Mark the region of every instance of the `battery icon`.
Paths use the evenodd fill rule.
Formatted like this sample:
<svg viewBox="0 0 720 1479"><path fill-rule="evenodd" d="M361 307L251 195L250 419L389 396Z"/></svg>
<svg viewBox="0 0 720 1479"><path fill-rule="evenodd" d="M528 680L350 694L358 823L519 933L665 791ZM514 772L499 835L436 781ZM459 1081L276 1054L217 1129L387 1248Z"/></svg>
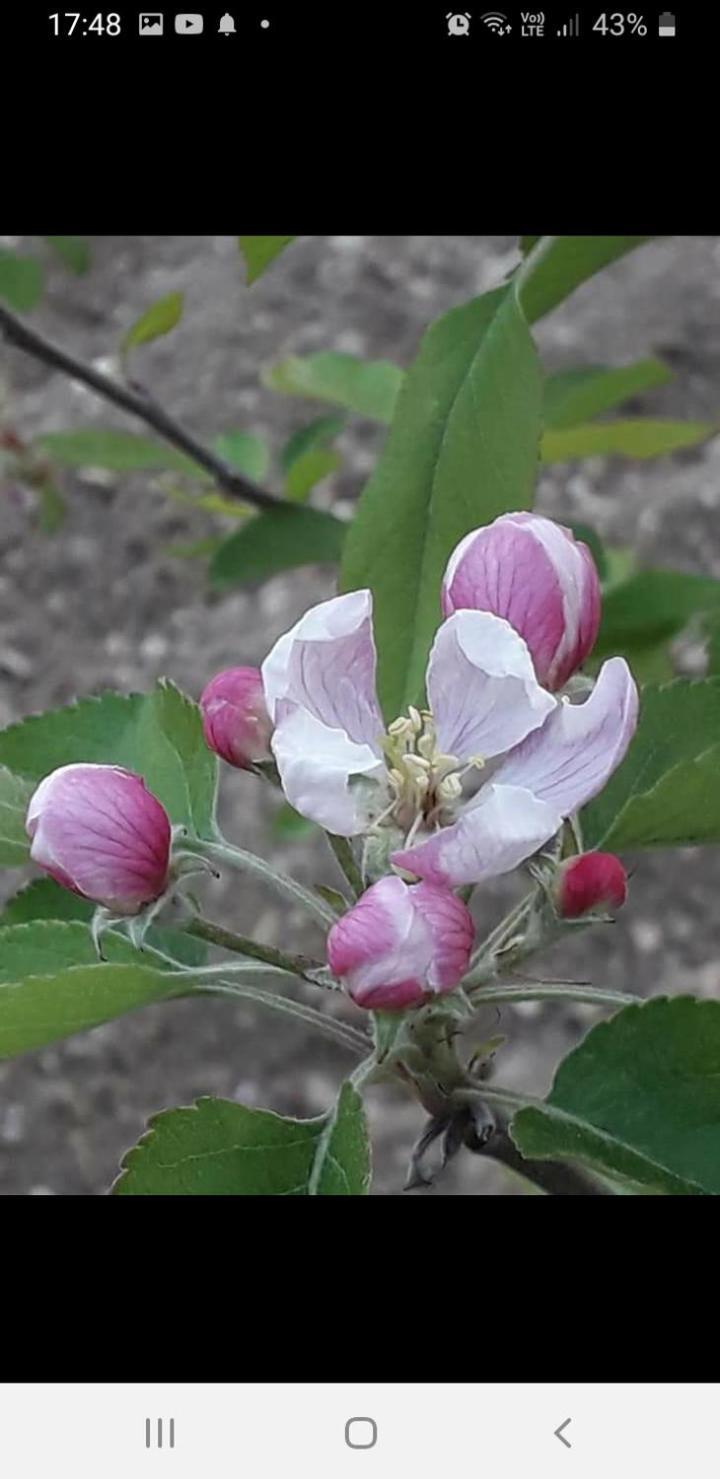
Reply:
<svg viewBox="0 0 720 1479"><path fill-rule="evenodd" d="M663 12L659 18L659 36L675 36L676 32L675 22L675 18L673 14L669 12Z"/></svg>

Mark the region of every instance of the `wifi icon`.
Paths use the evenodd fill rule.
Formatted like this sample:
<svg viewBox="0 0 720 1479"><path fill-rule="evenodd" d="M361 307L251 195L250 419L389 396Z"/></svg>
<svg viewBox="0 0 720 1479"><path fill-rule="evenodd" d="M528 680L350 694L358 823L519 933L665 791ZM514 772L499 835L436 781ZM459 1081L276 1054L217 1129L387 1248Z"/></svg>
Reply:
<svg viewBox="0 0 720 1479"><path fill-rule="evenodd" d="M503 35L510 32L511 26L505 15L497 12L490 12L481 16L482 21L494 34Z"/></svg>

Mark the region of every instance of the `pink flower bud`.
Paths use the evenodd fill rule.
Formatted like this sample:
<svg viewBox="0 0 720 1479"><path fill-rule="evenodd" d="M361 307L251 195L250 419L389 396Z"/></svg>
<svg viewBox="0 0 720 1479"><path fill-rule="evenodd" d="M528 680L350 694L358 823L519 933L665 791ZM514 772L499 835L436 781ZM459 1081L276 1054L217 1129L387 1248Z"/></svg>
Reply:
<svg viewBox="0 0 720 1479"><path fill-rule="evenodd" d="M220 672L206 686L200 699L204 735L208 747L230 764L238 768L249 768L253 763L271 759L269 742L273 726L266 707L262 679L259 669L250 667L235 667Z"/></svg>
<svg viewBox="0 0 720 1479"><path fill-rule="evenodd" d="M31 858L60 884L120 915L134 915L164 892L168 881L171 838L171 825L163 806L146 787L142 777L116 766L92 764L70 764L54 771L42 781L30 799L25 827L32 841Z"/></svg>
<svg viewBox="0 0 720 1479"><path fill-rule="evenodd" d="M560 867L554 885L555 902L558 914L564 919L575 919L589 911L603 906L618 910L625 902L627 894L627 876L623 865L616 856L608 853L591 852L567 859Z"/></svg>
<svg viewBox="0 0 720 1479"><path fill-rule="evenodd" d="M590 653L595 642L600 620L601 598L597 571L587 546L575 539L571 531L540 515L520 512L503 515L490 524L467 535L458 545L448 563L442 587L442 607L446 617L461 609L483 610L506 619L524 639L532 655L538 681L552 692L562 687Z"/></svg>
<svg viewBox="0 0 720 1479"><path fill-rule="evenodd" d="M428 995L444 993L455 987L468 967L474 936L474 925L467 907L449 889L425 883L409 886L396 875L384 877L363 894L357 904L332 927L327 940L328 960L331 971L342 981L355 1003L368 1009L398 1010L422 1002Z"/></svg>

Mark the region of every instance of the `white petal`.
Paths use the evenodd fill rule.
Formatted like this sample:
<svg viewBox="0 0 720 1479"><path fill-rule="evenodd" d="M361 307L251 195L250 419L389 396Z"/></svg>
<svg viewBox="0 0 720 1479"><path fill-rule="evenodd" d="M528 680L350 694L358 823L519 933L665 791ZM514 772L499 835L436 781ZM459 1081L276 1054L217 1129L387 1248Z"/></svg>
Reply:
<svg viewBox="0 0 720 1479"><path fill-rule="evenodd" d="M305 709L325 726L341 730L356 744L370 744L379 755L378 741L385 728L375 692L376 655L372 627L372 597L370 591L356 591L312 607L289 632L279 639L262 665L262 673L266 704L273 720L277 722L279 701L286 700Z"/></svg>
<svg viewBox="0 0 720 1479"><path fill-rule="evenodd" d="M415 874L428 882L455 886L478 882L513 870L556 833L562 819L557 809L519 787L492 783L484 787L452 826L442 829L428 840L406 851L391 854L393 864Z"/></svg>
<svg viewBox="0 0 720 1479"><path fill-rule="evenodd" d="M371 781L384 775L386 769L371 747L352 742L342 730L330 728L305 710L282 703L279 707L280 718L271 741L284 791L292 806L301 814L340 836L352 836L364 830L368 817L367 808L364 804L365 787L350 788L350 777L362 776Z"/></svg>
<svg viewBox="0 0 720 1479"><path fill-rule="evenodd" d="M428 698L435 721L440 751L466 759L479 755L489 758L504 753L541 725L556 705L556 700L538 685L527 644L505 620L485 612L460 610L444 622L437 633L430 656L427 677Z"/></svg>
<svg viewBox="0 0 720 1479"><path fill-rule="evenodd" d="M499 783L524 787L559 810L563 817L568 816L600 792L624 756L636 727L638 707L637 689L627 663L617 656L603 665L591 696L582 704L561 703L539 732L530 736L504 760L495 773L494 779Z"/></svg>

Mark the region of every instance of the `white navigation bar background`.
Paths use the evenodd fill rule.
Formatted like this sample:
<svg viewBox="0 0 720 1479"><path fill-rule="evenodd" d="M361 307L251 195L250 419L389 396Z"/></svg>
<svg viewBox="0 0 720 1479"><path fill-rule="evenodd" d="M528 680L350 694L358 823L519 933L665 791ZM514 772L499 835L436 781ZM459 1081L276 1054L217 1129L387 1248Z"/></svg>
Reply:
<svg viewBox="0 0 720 1479"><path fill-rule="evenodd" d="M676 1479L680 1472L702 1479L719 1471L718 1384L375 1384L371 1383L225 1384L6 1384L0 1384L0 1472L9 1479L46 1479L50 1475L103 1479L286 1479L295 1474L321 1479L441 1479L606 1479L643 1479L650 1465L654 1479ZM397 1360L402 1362L402 1332L384 1339L397 1342ZM442 1364L442 1352L428 1350L428 1363ZM158 1447L158 1422L162 1422L162 1448ZM342 1364L342 1350L332 1358Z"/></svg>

